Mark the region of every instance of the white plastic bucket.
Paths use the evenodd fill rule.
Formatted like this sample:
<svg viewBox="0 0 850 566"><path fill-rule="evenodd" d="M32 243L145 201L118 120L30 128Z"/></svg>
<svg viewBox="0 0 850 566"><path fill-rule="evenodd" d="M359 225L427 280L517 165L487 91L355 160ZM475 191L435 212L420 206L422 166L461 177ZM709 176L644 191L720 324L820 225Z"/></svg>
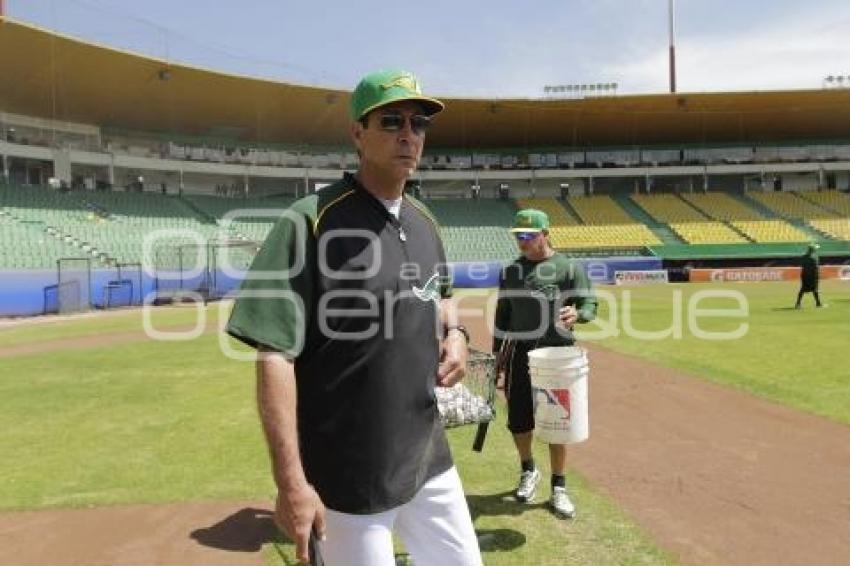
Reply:
<svg viewBox="0 0 850 566"><path fill-rule="evenodd" d="M589 435L588 400L588 381L589 369L585 350L578 347L552 347L533 350L529 352L529 367L534 403L535 432L539 440L552 444L572 444L586 441Z"/></svg>
<svg viewBox="0 0 850 566"><path fill-rule="evenodd" d="M577 363L586 365L587 361L586 351L579 347L572 346L568 347L549 347L532 350L528 353L529 361L529 367L544 368L560 368L569 363Z"/></svg>
<svg viewBox="0 0 850 566"><path fill-rule="evenodd" d="M558 389L563 388L563 384L571 382L577 379L586 378L589 373L589 368L586 366L582 368L568 368L563 370L549 369L539 369L529 368L532 384L535 387L547 389Z"/></svg>
<svg viewBox="0 0 850 566"><path fill-rule="evenodd" d="M565 363L559 367L541 367L529 366L530 371L539 375L552 375L556 374L560 375L565 373L580 373L586 371L588 367L588 363L585 359L584 361L572 361Z"/></svg>

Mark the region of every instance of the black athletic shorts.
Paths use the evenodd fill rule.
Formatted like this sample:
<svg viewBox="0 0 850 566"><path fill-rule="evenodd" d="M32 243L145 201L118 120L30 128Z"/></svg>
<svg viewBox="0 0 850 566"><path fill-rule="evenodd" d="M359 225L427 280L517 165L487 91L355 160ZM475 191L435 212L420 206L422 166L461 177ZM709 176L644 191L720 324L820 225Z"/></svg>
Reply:
<svg viewBox="0 0 850 566"><path fill-rule="evenodd" d="M536 348L545 346L531 343L516 342L507 365L505 388L508 407L508 414L507 427L513 434L520 434L533 431L535 427L534 414L534 404L528 362L528 352ZM574 345L574 341L569 343L558 344L558 346L567 346Z"/></svg>
<svg viewBox="0 0 850 566"><path fill-rule="evenodd" d="M533 399L530 381L527 353L534 347L518 343L514 349L510 359L508 360L506 377L505 390L508 403L508 416L507 427L512 433L517 434L533 431L535 425L534 416Z"/></svg>

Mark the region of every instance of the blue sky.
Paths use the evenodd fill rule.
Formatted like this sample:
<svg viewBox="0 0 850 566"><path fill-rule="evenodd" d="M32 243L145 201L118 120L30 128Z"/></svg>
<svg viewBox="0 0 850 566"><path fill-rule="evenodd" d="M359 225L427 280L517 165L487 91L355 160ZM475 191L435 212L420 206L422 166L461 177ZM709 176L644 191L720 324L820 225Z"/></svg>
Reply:
<svg viewBox="0 0 850 566"><path fill-rule="evenodd" d="M361 74L380 68L403 67L418 74L426 90L439 95L482 97L542 97L544 85L617 82L619 94L666 92L668 88L667 0L431 0L423 2L360 0L331 2L327 1L245 0L227 3L208 0L5 0L8 16L80 38L173 61L234 73L312 85L351 89ZM679 92L821 88L827 75L850 75L850 0L676 0L677 78Z"/></svg>

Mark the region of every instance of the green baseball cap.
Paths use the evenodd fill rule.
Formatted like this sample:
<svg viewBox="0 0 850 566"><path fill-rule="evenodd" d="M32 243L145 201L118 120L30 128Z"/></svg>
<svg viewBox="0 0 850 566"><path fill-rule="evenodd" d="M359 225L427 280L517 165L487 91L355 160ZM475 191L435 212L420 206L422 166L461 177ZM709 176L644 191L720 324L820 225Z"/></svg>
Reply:
<svg viewBox="0 0 850 566"><path fill-rule="evenodd" d="M516 213L514 222L510 232L515 233L534 233L549 229L549 219L546 213L537 209L522 209Z"/></svg>
<svg viewBox="0 0 850 566"><path fill-rule="evenodd" d="M353 120L358 120L371 111L382 106L399 101L410 100L421 103L427 116L433 115L443 110L444 104L436 99L423 96L420 85L417 79L412 73L401 70L386 70L372 73L363 77L351 95L350 106L350 113Z"/></svg>

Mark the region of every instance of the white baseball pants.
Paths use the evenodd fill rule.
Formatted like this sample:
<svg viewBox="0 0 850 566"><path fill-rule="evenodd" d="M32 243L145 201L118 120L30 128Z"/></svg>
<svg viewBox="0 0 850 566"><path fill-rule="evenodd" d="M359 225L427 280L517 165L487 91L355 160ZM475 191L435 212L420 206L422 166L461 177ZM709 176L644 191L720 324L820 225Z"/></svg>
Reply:
<svg viewBox="0 0 850 566"><path fill-rule="evenodd" d="M396 508L376 514L358 515L326 510L326 539L317 545L326 566L395 566L392 535L394 530L417 566L480 566L482 561L476 536L457 470L453 468L427 481L412 500Z"/></svg>

